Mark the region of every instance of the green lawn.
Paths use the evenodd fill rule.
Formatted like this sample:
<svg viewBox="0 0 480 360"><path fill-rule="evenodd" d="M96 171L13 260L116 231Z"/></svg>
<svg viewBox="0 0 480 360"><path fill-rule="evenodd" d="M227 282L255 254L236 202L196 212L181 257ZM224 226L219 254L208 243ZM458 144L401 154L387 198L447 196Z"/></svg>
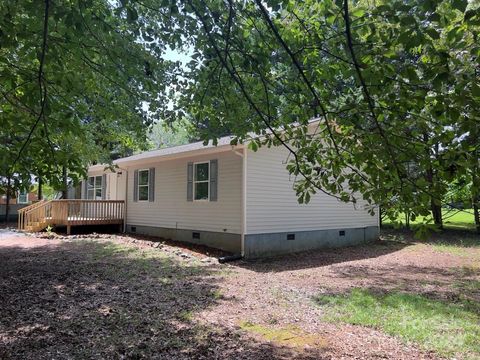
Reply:
<svg viewBox="0 0 480 360"><path fill-rule="evenodd" d="M470 256L473 251L480 249L480 237L476 236L471 237L464 237L456 238L452 237L452 239L444 240L443 239L429 242L433 249L440 252L448 253L460 256Z"/></svg>
<svg viewBox="0 0 480 360"><path fill-rule="evenodd" d="M475 230L475 225L473 211L472 209L467 209L462 211L454 210L449 210L443 209L443 215L444 227L448 229L469 230ZM411 225L414 226L425 222L429 223L433 223L431 216L424 217L419 215L413 222L411 220ZM389 225L394 225L390 219L384 219L382 224ZM405 216L401 215L397 220L405 224Z"/></svg>
<svg viewBox="0 0 480 360"><path fill-rule="evenodd" d="M325 309L325 320L333 322L339 321L354 324L374 327L391 335L400 337L405 340L414 342L428 350L433 350L444 356L459 356L466 359L480 359L480 304L465 301L447 302L431 299L421 295L396 292L385 294L376 294L368 290L355 288L346 294L330 296L319 296L315 298L316 302Z"/></svg>

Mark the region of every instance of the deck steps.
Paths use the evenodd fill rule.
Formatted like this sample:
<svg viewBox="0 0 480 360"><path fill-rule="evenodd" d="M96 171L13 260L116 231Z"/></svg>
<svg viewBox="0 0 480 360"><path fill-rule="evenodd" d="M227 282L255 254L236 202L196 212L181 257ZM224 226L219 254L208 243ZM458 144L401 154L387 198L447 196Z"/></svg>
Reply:
<svg viewBox="0 0 480 360"><path fill-rule="evenodd" d="M39 232L43 230L48 227L49 224L48 221L43 221L41 222L31 222L29 225L25 226L25 230L29 232Z"/></svg>
<svg viewBox="0 0 480 360"><path fill-rule="evenodd" d="M93 225L110 225L115 224L122 226L124 222L125 210L125 202L121 200L90 200L67 199L63 200L57 200L41 201L26 207L19 210L18 228L21 230L36 232L44 230L48 226L66 226L69 234L72 226Z"/></svg>

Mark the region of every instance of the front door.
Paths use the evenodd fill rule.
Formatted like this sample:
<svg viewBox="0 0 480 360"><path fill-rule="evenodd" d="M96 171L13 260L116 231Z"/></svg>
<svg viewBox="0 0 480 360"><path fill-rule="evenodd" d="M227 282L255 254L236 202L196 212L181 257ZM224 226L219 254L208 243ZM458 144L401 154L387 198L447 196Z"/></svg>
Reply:
<svg viewBox="0 0 480 360"><path fill-rule="evenodd" d="M126 182L127 174L126 170L117 170L117 173L114 174L116 178L116 196L115 200L126 200Z"/></svg>

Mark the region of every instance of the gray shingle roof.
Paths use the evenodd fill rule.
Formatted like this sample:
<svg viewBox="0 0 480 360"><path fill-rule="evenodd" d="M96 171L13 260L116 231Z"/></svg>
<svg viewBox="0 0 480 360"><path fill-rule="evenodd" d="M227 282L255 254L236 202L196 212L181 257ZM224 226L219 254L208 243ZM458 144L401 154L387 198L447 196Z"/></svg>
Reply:
<svg viewBox="0 0 480 360"><path fill-rule="evenodd" d="M231 136L227 136L218 139L218 142L216 146L210 141L208 145L206 145L202 142L197 142L184 145L177 146L165 148L160 149L151 151L143 152L138 154L123 158L118 159L113 162L116 163L123 163L153 158L161 157L183 153L192 152L205 149L212 148L218 148L227 146L231 146L230 141L234 138Z"/></svg>

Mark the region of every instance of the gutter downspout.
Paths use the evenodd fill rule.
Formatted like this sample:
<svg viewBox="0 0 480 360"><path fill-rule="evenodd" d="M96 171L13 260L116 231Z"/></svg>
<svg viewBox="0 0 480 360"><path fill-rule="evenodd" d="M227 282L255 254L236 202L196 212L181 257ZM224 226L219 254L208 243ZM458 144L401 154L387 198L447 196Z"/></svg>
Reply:
<svg viewBox="0 0 480 360"><path fill-rule="evenodd" d="M128 170L125 168L118 167L117 169L121 170L122 171L122 175L125 174L125 187L124 208L123 231L125 234L126 230L127 210L128 206L127 207L128 199ZM116 196L117 201L118 199L118 175L117 173L117 181Z"/></svg>
<svg viewBox="0 0 480 360"><path fill-rule="evenodd" d="M122 171L125 171L125 194L124 213L124 217L123 232L126 233L126 229L127 223L126 224L127 217L127 213L128 205L127 207L128 201L128 169L127 171L126 169ZM118 183L117 186L118 188Z"/></svg>

